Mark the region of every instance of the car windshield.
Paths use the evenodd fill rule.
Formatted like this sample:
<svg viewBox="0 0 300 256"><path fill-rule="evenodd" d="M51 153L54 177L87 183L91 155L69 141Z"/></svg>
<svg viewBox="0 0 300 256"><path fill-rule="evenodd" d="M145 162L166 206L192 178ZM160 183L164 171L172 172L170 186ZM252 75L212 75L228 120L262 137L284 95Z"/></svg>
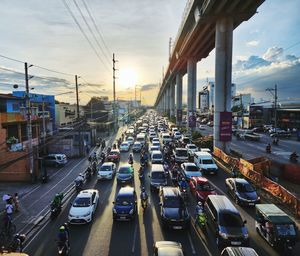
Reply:
<svg viewBox="0 0 300 256"><path fill-rule="evenodd" d="M81 198L82 197L77 197L74 201L72 205L74 207L89 207L91 205L90 198L85 198L87 197Z"/></svg>
<svg viewBox="0 0 300 256"><path fill-rule="evenodd" d="M277 232L279 236L295 236L296 234L295 228L293 224L277 224L276 227Z"/></svg>
<svg viewBox="0 0 300 256"><path fill-rule="evenodd" d="M119 154L120 153L114 152L110 152L109 156L115 156Z"/></svg>
<svg viewBox="0 0 300 256"><path fill-rule="evenodd" d="M136 143L132 146L136 147L140 147L142 145L140 143Z"/></svg>
<svg viewBox="0 0 300 256"><path fill-rule="evenodd" d="M214 164L213 160L211 159L203 159L202 162L202 164Z"/></svg>
<svg viewBox="0 0 300 256"><path fill-rule="evenodd" d="M196 149L198 148L194 145L191 145L187 147L190 149Z"/></svg>
<svg viewBox="0 0 300 256"><path fill-rule="evenodd" d="M197 190L204 191L212 191L215 189L208 183L204 183L202 184L197 184Z"/></svg>
<svg viewBox="0 0 300 256"><path fill-rule="evenodd" d="M122 143L121 146L126 146L124 147L128 146L128 143Z"/></svg>
<svg viewBox="0 0 300 256"><path fill-rule="evenodd" d="M116 203L114 204L119 205L125 206L130 205L134 203L134 200L132 196L118 196L116 200Z"/></svg>
<svg viewBox="0 0 300 256"><path fill-rule="evenodd" d="M186 169L187 172L198 172L198 168L195 166L187 166Z"/></svg>
<svg viewBox="0 0 300 256"><path fill-rule="evenodd" d="M237 191L242 192L253 192L256 190L248 183L236 183L236 185Z"/></svg>
<svg viewBox="0 0 300 256"><path fill-rule="evenodd" d="M122 167L119 169L119 173L122 174L130 174L132 171L130 167Z"/></svg>
<svg viewBox="0 0 300 256"><path fill-rule="evenodd" d="M168 135L164 135L163 138L165 139L169 139L171 137Z"/></svg>
<svg viewBox="0 0 300 256"><path fill-rule="evenodd" d="M180 150L176 150L176 155L178 156L187 157L188 155L187 150L182 150L184 149Z"/></svg>
<svg viewBox="0 0 300 256"><path fill-rule="evenodd" d="M162 155L160 154L153 154L153 159L161 159L162 157Z"/></svg>
<svg viewBox="0 0 300 256"><path fill-rule="evenodd" d="M154 179L165 179L165 174L162 172L152 172L151 176L153 180Z"/></svg>
<svg viewBox="0 0 300 256"><path fill-rule="evenodd" d="M240 215L230 212L221 212L219 216L220 216L220 224L221 226L230 227L241 227L243 226L243 222L240 216Z"/></svg>
<svg viewBox="0 0 300 256"><path fill-rule="evenodd" d="M169 208L180 208L184 206L184 204L183 200L179 197L174 197L174 196L172 197L165 197L164 200L164 207Z"/></svg>
<svg viewBox="0 0 300 256"><path fill-rule="evenodd" d="M103 165L102 164L100 171L104 172L111 171L111 166Z"/></svg>
<svg viewBox="0 0 300 256"><path fill-rule="evenodd" d="M153 146L160 146L160 143L158 142L153 142Z"/></svg>

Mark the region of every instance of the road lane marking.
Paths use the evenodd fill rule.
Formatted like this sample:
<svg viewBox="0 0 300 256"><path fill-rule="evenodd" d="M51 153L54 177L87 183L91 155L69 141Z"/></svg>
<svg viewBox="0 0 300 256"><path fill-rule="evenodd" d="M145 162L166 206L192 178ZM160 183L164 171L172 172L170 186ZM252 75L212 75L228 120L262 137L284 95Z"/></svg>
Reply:
<svg viewBox="0 0 300 256"><path fill-rule="evenodd" d="M133 239L132 252L133 254L135 250L136 239L137 235L137 230L138 226L136 222L134 233Z"/></svg>
<svg viewBox="0 0 300 256"><path fill-rule="evenodd" d="M188 237L192 251L192 254L196 255L194 254L196 254L195 247L194 247L190 233L189 231L188 233Z"/></svg>

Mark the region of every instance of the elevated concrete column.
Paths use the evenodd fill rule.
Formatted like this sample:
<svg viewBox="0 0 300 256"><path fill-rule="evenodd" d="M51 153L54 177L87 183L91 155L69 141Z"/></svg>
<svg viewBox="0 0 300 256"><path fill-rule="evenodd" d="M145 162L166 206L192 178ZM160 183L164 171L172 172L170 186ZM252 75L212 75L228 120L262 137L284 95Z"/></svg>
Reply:
<svg viewBox="0 0 300 256"><path fill-rule="evenodd" d="M166 113L169 118L170 115L170 87L169 83L166 87Z"/></svg>
<svg viewBox="0 0 300 256"><path fill-rule="evenodd" d="M187 92L188 92L187 103L188 110L187 115L188 120L187 121L187 129L190 130L194 130L194 129L196 125L196 92L197 86L196 81L197 63L196 59L192 58L189 58L187 62L187 73L188 77Z"/></svg>
<svg viewBox="0 0 300 256"><path fill-rule="evenodd" d="M166 92L163 92L163 97L162 95L163 103L163 114L166 114L166 108L167 110L166 103Z"/></svg>
<svg viewBox="0 0 300 256"><path fill-rule="evenodd" d="M232 67L232 52L233 30L233 22L231 17L223 17L218 20L216 24L215 55L215 81L214 104L214 146L219 148L227 153L229 149L231 137L231 124L226 127L226 123L232 120L225 116L231 115L231 101ZM221 120L220 112L230 112L223 115ZM220 121L222 121L222 130L221 132ZM222 137L220 136L222 133Z"/></svg>
<svg viewBox="0 0 300 256"><path fill-rule="evenodd" d="M172 81L170 85L170 117L173 117L175 114L175 81Z"/></svg>
<svg viewBox="0 0 300 256"><path fill-rule="evenodd" d="M176 76L176 124L179 126L181 126L182 120L182 75L178 73Z"/></svg>

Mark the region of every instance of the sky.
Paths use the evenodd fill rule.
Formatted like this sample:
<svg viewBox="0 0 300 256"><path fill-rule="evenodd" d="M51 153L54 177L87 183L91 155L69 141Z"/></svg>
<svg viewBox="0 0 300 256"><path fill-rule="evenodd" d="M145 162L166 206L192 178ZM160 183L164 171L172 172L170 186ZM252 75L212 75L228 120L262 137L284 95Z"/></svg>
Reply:
<svg viewBox="0 0 300 256"><path fill-rule="evenodd" d="M85 105L91 96L112 96L112 53L115 53L116 63L116 94L118 99L134 99L136 88L137 99L141 94L142 104L154 104L162 77L162 73L168 66L169 37L175 38L182 19L186 1L180 0L45 0L1 0L0 15L0 93L11 92L13 84L18 84L20 91L24 89L24 61L34 65L28 69L32 77L29 82L35 93L40 93L56 95L58 100L73 103L75 99L75 93L64 94L68 92L75 92L75 74L79 76L80 103ZM300 68L300 17L297 12L300 8L300 0L283 1L279 0L270 0L264 2L260 7L257 14L234 30L233 57L233 80L239 93L251 93L256 100L272 98L264 89L278 85L278 98L300 98L300 84L299 80ZM197 63L197 81L199 91L207 80L214 81L215 56L213 50L208 57ZM184 96L186 91L186 75L184 81ZM5 56L18 61L11 60L1 56ZM49 69L60 72L50 72Z"/></svg>

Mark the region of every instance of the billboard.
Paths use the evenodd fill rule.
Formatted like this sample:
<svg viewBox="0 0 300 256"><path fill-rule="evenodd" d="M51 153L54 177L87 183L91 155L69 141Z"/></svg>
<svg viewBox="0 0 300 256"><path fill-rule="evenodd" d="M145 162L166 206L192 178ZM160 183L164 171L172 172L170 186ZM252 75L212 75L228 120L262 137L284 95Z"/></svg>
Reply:
<svg viewBox="0 0 300 256"><path fill-rule="evenodd" d="M219 135L220 137L220 141L226 142L231 141L232 137L232 112L220 112L220 131Z"/></svg>

